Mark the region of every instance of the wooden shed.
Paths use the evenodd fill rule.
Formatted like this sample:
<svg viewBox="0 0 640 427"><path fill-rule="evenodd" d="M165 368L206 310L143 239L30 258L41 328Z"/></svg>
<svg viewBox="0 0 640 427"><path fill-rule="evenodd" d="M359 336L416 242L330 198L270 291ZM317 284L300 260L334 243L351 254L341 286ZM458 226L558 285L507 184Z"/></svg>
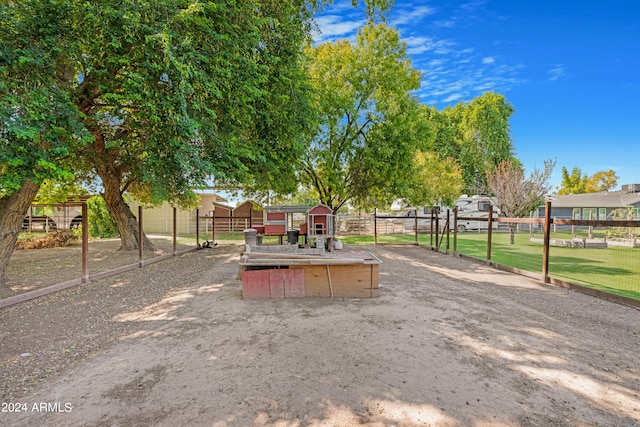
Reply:
<svg viewBox="0 0 640 427"><path fill-rule="evenodd" d="M233 210L233 221L232 223L234 231L241 231L256 226L262 226L264 222L264 215L262 206L253 201L248 200L236 206Z"/></svg>
<svg viewBox="0 0 640 427"><path fill-rule="evenodd" d="M264 233L267 235L284 235L286 232L286 212L266 212L265 225L264 224L265 229Z"/></svg>
<svg viewBox="0 0 640 427"><path fill-rule="evenodd" d="M213 202L213 211L212 211L214 219L215 229L216 232L221 232L226 233L232 231L231 227L232 221L231 223L232 212L233 208L227 205L217 202Z"/></svg>

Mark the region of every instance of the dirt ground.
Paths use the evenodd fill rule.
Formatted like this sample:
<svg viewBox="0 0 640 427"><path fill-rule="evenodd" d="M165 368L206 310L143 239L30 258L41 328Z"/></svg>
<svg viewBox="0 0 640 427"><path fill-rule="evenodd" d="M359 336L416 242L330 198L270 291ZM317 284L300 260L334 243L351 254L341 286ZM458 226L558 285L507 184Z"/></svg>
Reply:
<svg viewBox="0 0 640 427"><path fill-rule="evenodd" d="M240 246L225 246L195 252L0 310L0 364L1 368L0 425L7 426L355 426L640 426L640 311L456 258L415 247L363 246L344 248L370 251L383 261L380 270L381 297L372 299L331 299L241 300L241 284L237 277ZM15 257L12 269L26 260Z"/></svg>

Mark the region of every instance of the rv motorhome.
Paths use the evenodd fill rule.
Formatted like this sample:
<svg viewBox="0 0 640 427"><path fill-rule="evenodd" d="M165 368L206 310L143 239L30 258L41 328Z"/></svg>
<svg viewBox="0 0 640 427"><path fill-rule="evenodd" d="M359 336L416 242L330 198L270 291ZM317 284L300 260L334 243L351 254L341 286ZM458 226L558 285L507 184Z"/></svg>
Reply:
<svg viewBox="0 0 640 427"><path fill-rule="evenodd" d="M500 212L490 197L477 195L471 196L463 195L454 203L458 210L457 231L462 232L468 230L479 230L488 229L489 208L493 205L492 212L493 217L499 216ZM497 228L499 223L497 221L492 223L492 228ZM462 219L460 218L482 218L485 220ZM441 210L441 215L446 215L446 209L443 214ZM451 220L453 223L453 215ZM452 222L451 227L454 227Z"/></svg>
<svg viewBox="0 0 640 427"><path fill-rule="evenodd" d="M457 231L462 232L469 230L484 230L488 229L488 221L489 207L493 205L492 214L495 217L501 213L489 196L475 195L473 196L463 195L455 202L454 206L458 208L458 216ZM414 217L417 211L418 219L418 230L429 231L431 226L431 207L426 207L422 208L406 207L396 216L398 220L393 222L399 222L403 224L406 230L413 230L416 222ZM453 229L454 225L453 207L434 207L439 209L439 213L438 217L440 226L444 226L446 219L448 208L450 215L450 228ZM492 228L498 228L498 222L492 222ZM460 219L461 218L483 218L486 220Z"/></svg>

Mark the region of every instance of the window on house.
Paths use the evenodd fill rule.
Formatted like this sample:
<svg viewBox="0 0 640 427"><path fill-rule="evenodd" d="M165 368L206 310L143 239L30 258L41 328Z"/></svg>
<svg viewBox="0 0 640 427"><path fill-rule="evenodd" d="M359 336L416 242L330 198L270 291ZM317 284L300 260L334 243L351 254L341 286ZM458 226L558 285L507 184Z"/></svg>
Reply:
<svg viewBox="0 0 640 427"><path fill-rule="evenodd" d="M574 208L572 214L572 219L577 220L581 219L581 209L579 208Z"/></svg>
<svg viewBox="0 0 640 427"><path fill-rule="evenodd" d="M606 220L607 216L607 209L605 208L600 208L599 210L598 219L601 220Z"/></svg>
<svg viewBox="0 0 640 427"><path fill-rule="evenodd" d="M582 215L582 219L591 220L596 220L597 218L597 212L596 208L583 208Z"/></svg>

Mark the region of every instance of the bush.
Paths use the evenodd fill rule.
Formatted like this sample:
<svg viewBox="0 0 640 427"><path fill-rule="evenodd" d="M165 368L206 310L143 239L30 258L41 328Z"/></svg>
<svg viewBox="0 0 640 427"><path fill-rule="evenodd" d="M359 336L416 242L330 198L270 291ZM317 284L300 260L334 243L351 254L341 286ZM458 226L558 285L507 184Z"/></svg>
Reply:
<svg viewBox="0 0 640 427"><path fill-rule="evenodd" d="M636 233L634 228L620 227L614 227L607 231L607 238L613 238L632 239L636 238ZM633 220L634 214L633 208L629 207L624 208L620 208L615 210L610 214L614 220Z"/></svg>
<svg viewBox="0 0 640 427"><path fill-rule="evenodd" d="M72 242L77 241L78 237L73 230L59 230L49 233L35 235L25 238L19 239L16 243L15 248L16 250L37 249L45 248L62 247L70 245Z"/></svg>
<svg viewBox="0 0 640 427"><path fill-rule="evenodd" d="M96 238L108 238L118 236L118 232L116 224L109 212L106 206L104 199L100 196L95 196L87 200L88 216L88 231L90 236Z"/></svg>

